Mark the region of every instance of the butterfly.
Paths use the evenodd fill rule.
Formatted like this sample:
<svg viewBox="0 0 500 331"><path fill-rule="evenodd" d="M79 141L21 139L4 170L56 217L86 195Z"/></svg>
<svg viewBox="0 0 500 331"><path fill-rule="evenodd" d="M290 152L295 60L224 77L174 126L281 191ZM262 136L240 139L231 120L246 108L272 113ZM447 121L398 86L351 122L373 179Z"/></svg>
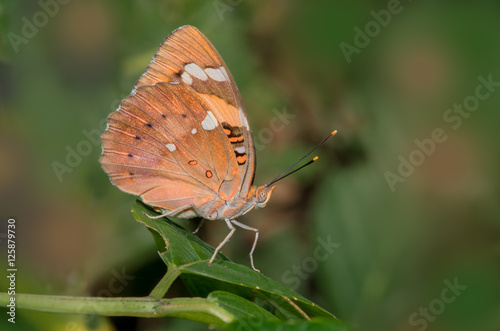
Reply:
<svg viewBox="0 0 500 331"><path fill-rule="evenodd" d="M235 226L256 232L250 255L251 266L255 270L253 255L260 231L235 220L253 209L264 207L270 198L278 178L268 184L258 187L253 185L256 165L256 152L245 108L235 82L224 61L209 40L194 26L183 26L174 31L163 42L145 71L135 84L130 95L121 101L119 108L107 117L108 126L101 138L103 148L100 163L112 183L122 191L139 196L147 204L161 209L162 214L156 217L170 216L180 218L200 217L204 220L224 220L230 230L226 237L216 248L209 262L211 265L219 251L235 232Z"/></svg>

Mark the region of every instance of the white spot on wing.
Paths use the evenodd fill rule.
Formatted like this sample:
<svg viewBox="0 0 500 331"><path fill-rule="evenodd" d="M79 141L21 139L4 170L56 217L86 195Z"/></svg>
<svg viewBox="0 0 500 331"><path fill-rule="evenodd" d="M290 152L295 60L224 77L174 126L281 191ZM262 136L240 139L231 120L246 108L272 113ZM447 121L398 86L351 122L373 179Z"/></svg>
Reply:
<svg viewBox="0 0 500 331"><path fill-rule="evenodd" d="M188 72L184 72L181 76L183 81L187 84L190 85L192 84L192 79Z"/></svg>
<svg viewBox="0 0 500 331"><path fill-rule="evenodd" d="M244 127L246 127L249 131L250 129L246 116L246 115L241 107L240 109L239 107L239 113L240 121Z"/></svg>
<svg viewBox="0 0 500 331"><path fill-rule="evenodd" d="M241 146L243 147L239 147L235 148L235 151L239 153L240 154L244 154L246 151L245 147Z"/></svg>
<svg viewBox="0 0 500 331"><path fill-rule="evenodd" d="M229 77L228 73L227 73L225 68L223 67L225 66L222 66L219 68L220 70L229 82L229 79L230 81Z"/></svg>
<svg viewBox="0 0 500 331"><path fill-rule="evenodd" d="M205 71L210 78L216 81L222 82L227 80L227 73L225 76L225 69L223 73L223 71L221 71L225 68L222 67L218 69L210 68L205 69Z"/></svg>
<svg viewBox="0 0 500 331"><path fill-rule="evenodd" d="M218 123L217 120L211 111L207 111L207 115L203 121L201 123L203 129L208 130L212 130L216 127Z"/></svg>
<svg viewBox="0 0 500 331"><path fill-rule="evenodd" d="M202 80L206 80L208 78L206 73L205 73L201 67L194 63L188 63L184 68L185 71L191 75L197 78Z"/></svg>
<svg viewBox="0 0 500 331"><path fill-rule="evenodd" d="M172 152L176 150L176 146L173 144L166 144L165 146Z"/></svg>
<svg viewBox="0 0 500 331"><path fill-rule="evenodd" d="M195 128L193 128L191 132L192 134L196 134L197 133L197 129Z"/></svg>

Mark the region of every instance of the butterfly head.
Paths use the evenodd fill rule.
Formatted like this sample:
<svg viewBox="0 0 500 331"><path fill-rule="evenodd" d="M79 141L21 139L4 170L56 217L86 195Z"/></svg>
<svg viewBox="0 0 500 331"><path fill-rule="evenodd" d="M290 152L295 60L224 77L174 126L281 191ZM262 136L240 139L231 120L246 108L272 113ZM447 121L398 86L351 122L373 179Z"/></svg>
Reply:
<svg viewBox="0 0 500 331"><path fill-rule="evenodd" d="M255 191L256 208L261 208L265 207L267 203L271 196L273 190L274 190L275 186L273 186L269 187L268 185L265 185L258 187Z"/></svg>

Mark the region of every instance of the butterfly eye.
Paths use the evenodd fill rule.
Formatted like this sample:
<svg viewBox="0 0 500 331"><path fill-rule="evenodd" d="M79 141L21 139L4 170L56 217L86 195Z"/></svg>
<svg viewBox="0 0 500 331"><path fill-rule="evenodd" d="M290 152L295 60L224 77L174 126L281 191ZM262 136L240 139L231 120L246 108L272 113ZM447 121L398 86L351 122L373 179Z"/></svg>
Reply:
<svg viewBox="0 0 500 331"><path fill-rule="evenodd" d="M259 208L263 208L269 200L273 190L274 190L275 186L270 187L266 185L265 185L258 188L256 193L256 197L257 203Z"/></svg>
<svg viewBox="0 0 500 331"><path fill-rule="evenodd" d="M257 199L258 203L265 203L267 200L268 196L268 192L266 188L264 187L260 187L257 193Z"/></svg>

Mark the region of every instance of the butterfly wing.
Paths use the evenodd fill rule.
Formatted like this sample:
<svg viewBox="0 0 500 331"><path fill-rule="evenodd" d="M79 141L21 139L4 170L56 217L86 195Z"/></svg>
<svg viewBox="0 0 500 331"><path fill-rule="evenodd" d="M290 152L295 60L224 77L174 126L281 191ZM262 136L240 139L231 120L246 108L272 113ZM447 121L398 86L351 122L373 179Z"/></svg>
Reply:
<svg viewBox="0 0 500 331"><path fill-rule="evenodd" d="M202 212L217 200L231 198L237 194L246 195L253 179L255 166L255 154L253 142L240 95L234 81L222 59L210 42L195 27L185 26L173 32L163 43L145 72L137 82L130 96L122 101L118 110L108 117L108 128L102 136L103 152L101 163L113 183L123 191L141 196L146 203L169 210L185 210L184 218L198 214L206 217Z"/></svg>

